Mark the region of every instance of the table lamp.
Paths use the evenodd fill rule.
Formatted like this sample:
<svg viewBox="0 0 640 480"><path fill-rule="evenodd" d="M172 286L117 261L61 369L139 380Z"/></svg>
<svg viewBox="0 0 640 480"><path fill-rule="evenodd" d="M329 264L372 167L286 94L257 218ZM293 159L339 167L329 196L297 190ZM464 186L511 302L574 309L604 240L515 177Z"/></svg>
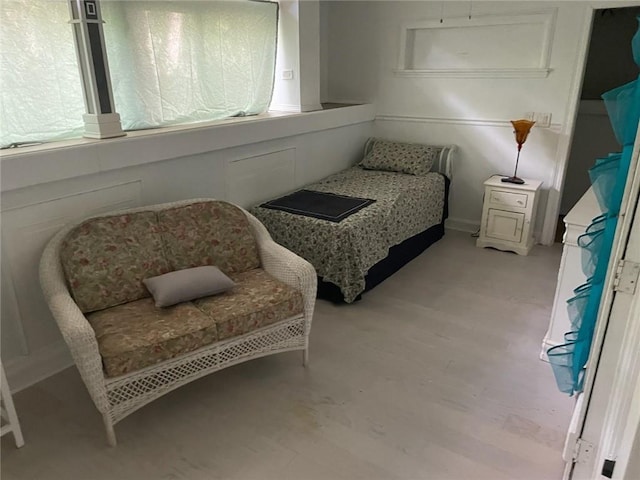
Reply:
<svg viewBox="0 0 640 480"><path fill-rule="evenodd" d="M531 129L535 122L528 120L522 119L520 120L512 120L511 122L514 128L514 132L517 144L518 144L518 150L515 168L513 176L500 179L503 182L517 184L523 184L526 182L517 176L517 171L520 153L522 146L525 142Z"/></svg>

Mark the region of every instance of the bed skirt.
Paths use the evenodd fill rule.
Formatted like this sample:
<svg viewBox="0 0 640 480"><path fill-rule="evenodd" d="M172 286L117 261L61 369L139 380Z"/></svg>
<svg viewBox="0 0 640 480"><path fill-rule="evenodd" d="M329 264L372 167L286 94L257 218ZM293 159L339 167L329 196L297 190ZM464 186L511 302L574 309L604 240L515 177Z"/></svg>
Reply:
<svg viewBox="0 0 640 480"><path fill-rule="evenodd" d="M365 289L353 301L358 301L362 298L362 294L372 289L423 252L434 243L443 237L445 232L444 224L449 215L449 201L450 179L445 176L445 199L443 211L442 223L433 226L422 232L417 234L390 248L388 256L372 266L365 277ZM317 297L336 303L345 303L343 294L338 286L330 282L325 281L318 276Z"/></svg>
<svg viewBox="0 0 640 480"><path fill-rule="evenodd" d="M389 255L369 269L365 279L366 282L364 291L353 301L361 300L362 293L367 292L379 284L426 250L430 246L444 236L444 222L428 229L394 246L389 249ZM324 281L319 276L318 280L317 295L319 298L331 301L335 303L344 303L344 297L339 287L333 283Z"/></svg>

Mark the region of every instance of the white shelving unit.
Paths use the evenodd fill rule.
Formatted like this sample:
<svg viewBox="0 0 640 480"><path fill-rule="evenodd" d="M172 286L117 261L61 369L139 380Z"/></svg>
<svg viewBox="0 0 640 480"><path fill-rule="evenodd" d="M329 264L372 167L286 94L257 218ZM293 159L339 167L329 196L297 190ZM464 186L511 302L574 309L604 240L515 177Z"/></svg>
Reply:
<svg viewBox="0 0 640 480"><path fill-rule="evenodd" d="M563 236L563 249L552 311L549 326L542 343L542 349L540 355L541 359L547 361L547 350L551 347L565 343L564 334L571 330L571 324L567 309L566 301L574 295L573 290L585 282L587 278L582 270L581 249L577 242L578 237L583 234L593 218L602 213L592 189L590 188L563 219L565 226L565 232Z"/></svg>

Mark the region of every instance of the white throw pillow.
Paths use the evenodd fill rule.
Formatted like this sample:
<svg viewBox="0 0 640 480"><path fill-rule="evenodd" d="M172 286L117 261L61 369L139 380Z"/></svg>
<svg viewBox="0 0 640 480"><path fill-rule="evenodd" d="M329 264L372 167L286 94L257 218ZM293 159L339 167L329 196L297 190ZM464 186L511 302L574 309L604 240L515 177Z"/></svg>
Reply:
<svg viewBox="0 0 640 480"><path fill-rule="evenodd" d="M176 271L142 280L144 284L154 298L156 307L167 307L175 304L221 293L234 287L235 283L215 266L200 266Z"/></svg>

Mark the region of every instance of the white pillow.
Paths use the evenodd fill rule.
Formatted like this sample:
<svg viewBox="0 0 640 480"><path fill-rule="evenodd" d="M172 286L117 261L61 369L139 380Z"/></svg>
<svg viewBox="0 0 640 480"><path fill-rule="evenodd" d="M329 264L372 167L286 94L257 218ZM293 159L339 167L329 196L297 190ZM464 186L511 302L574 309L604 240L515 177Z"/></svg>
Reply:
<svg viewBox="0 0 640 480"><path fill-rule="evenodd" d="M167 307L179 303L224 292L234 287L235 283L215 266L200 266L176 271L142 280L144 284L154 298L156 307Z"/></svg>

